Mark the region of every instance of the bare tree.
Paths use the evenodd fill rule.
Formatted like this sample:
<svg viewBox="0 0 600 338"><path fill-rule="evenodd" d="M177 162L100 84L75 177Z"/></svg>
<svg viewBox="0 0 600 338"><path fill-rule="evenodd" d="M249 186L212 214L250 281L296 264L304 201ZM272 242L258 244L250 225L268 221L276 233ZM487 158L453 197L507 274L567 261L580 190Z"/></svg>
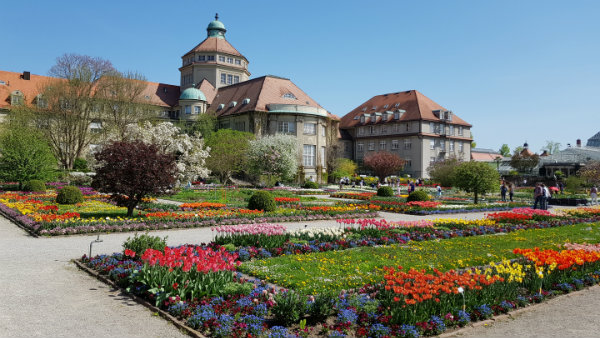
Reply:
<svg viewBox="0 0 600 338"><path fill-rule="evenodd" d="M73 54L65 54L57 58L56 63L49 71L49 75L56 77L40 88L46 106L33 116L36 124L48 139L55 155L65 169L71 169L76 158L83 157L90 145L106 137L106 133L111 132L122 136L126 125L148 117L155 111L143 94L146 87L145 78L136 72L120 73L112 65L110 61L85 55ZM91 122L98 122L103 127L90 129ZM94 132L100 130L104 133Z"/></svg>

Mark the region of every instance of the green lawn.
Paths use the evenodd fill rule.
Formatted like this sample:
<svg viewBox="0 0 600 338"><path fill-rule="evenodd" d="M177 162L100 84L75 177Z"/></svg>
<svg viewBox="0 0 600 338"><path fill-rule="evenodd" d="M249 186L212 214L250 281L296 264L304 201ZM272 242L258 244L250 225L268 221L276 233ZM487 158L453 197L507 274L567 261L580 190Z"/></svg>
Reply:
<svg viewBox="0 0 600 338"><path fill-rule="evenodd" d="M580 243L584 242L593 243L600 242L600 224L595 224L582 224L545 229L523 230L501 235L492 235L458 238L434 241L415 242L405 245L394 245L382 247L364 247L341 251L334 251L303 255L291 255L244 263L240 268L243 271L279 285L314 294L327 290L339 291L343 289L354 288L382 280L382 267L402 265L405 269L412 267L418 269L433 269L446 270L465 267L484 265L490 262L497 262L504 258L514 258L513 248L554 248L568 241Z"/></svg>

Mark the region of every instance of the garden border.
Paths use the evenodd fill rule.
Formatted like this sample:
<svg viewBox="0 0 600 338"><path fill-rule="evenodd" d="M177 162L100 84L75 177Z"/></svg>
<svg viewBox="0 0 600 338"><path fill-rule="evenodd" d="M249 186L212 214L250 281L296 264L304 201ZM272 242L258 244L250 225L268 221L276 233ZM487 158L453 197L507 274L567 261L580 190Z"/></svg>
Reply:
<svg viewBox="0 0 600 338"><path fill-rule="evenodd" d="M2 203L0 203L0 214L3 216L12 223L16 225L30 235L35 238L39 238L41 236L32 229L28 227L27 227L19 220L16 218L24 215L9 215L6 209L5 208L11 211L13 211L13 210L7 207Z"/></svg>
<svg viewBox="0 0 600 338"><path fill-rule="evenodd" d="M549 305L550 302L554 302L560 299L574 296L583 291L588 291L595 288L600 288L600 284L594 284L596 285L589 286L583 289L559 295L555 296L550 299L546 300L536 304L529 304L528 306L503 314L481 321L476 322L464 327L451 331L447 331L435 337L443 338L454 337L470 329L488 325L488 324L505 321L509 319L515 320L517 315L524 313L545 305Z"/></svg>
<svg viewBox="0 0 600 338"><path fill-rule="evenodd" d="M188 326L183 322L165 311L153 305L144 299L127 291L108 278L89 268L83 263L75 259L70 260L80 269L102 282L119 290L137 303L144 306L150 310L156 313L163 318L171 322L174 326L183 331L190 336L197 338L207 338L206 336Z"/></svg>

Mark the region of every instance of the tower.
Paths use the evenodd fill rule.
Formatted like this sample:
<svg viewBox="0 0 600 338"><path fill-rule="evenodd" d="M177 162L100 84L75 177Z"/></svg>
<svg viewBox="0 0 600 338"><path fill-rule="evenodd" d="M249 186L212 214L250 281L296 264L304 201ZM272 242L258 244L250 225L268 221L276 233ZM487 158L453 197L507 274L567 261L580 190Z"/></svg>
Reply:
<svg viewBox="0 0 600 338"><path fill-rule="evenodd" d="M192 84L201 84L202 80L207 80L214 88L218 88L249 80L250 73L248 70L248 60L227 41L225 37L226 29L223 23L219 20L218 13L214 21L210 22L207 28L207 36L208 37L182 57L182 67L179 68L181 75L180 87L182 91L192 86Z"/></svg>

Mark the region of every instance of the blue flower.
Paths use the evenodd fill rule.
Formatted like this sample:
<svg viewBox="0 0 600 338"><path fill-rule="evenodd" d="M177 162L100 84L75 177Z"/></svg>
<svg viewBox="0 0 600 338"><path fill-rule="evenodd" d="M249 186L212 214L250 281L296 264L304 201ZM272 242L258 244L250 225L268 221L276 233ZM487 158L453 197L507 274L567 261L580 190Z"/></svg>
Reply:
<svg viewBox="0 0 600 338"><path fill-rule="evenodd" d="M459 325L463 326L466 325L471 322L471 319L469 313L465 311L461 310L459 310L458 314L458 318L457 320L459 324Z"/></svg>
<svg viewBox="0 0 600 338"><path fill-rule="evenodd" d="M418 331L416 327L412 325L408 325L404 324L404 326L403 324L398 332L398 337L405 338L416 338L420 337L419 331Z"/></svg>
<svg viewBox="0 0 600 338"><path fill-rule="evenodd" d="M270 330L270 332L268 336L268 338L287 338L288 331L287 328L279 326L273 326Z"/></svg>
<svg viewBox="0 0 600 338"><path fill-rule="evenodd" d="M357 314L354 310L350 309L343 309L338 312L337 319L337 321L341 323L348 323L355 324L358 318Z"/></svg>
<svg viewBox="0 0 600 338"><path fill-rule="evenodd" d="M386 335L389 335L390 331L390 328L382 324L378 323L377 323L375 324L374 324L370 327L369 332L370 337L376 338L380 338Z"/></svg>

